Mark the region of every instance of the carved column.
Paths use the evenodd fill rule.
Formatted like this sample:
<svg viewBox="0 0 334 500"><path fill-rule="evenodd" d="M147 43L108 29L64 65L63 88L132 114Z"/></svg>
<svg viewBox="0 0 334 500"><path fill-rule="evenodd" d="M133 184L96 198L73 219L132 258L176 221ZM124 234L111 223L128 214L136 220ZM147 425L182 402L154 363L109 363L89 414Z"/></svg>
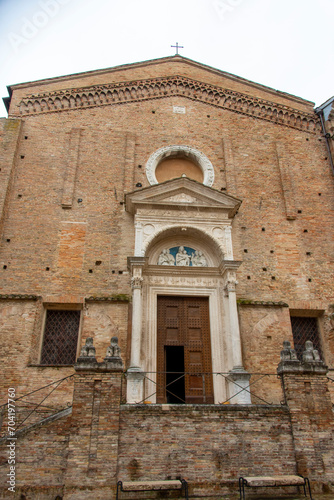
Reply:
<svg viewBox="0 0 334 500"><path fill-rule="evenodd" d="M140 403L143 399L143 383L144 375L140 363L140 354L142 338L142 281L143 283L142 270L146 259L142 257L128 257L128 267L130 268L132 276L131 283L133 292L132 297L132 321L131 344L130 366L127 372L127 403Z"/></svg>
<svg viewBox="0 0 334 500"><path fill-rule="evenodd" d="M229 347L230 351L229 356L232 361L232 368L229 373L228 382L228 392L231 404L251 404L249 389L249 384L250 374L244 370L242 360L241 339L240 334L236 296L236 287L237 283L236 276L236 270L242 262L230 261L224 261L222 268L222 272L225 284L225 296L228 301L228 314L229 336Z"/></svg>

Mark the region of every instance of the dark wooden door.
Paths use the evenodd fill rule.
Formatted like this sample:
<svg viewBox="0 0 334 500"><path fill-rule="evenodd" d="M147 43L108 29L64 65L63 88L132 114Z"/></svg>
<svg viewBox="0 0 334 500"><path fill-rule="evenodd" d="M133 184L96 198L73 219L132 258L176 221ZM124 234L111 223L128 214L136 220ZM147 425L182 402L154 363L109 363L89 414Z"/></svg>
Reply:
<svg viewBox="0 0 334 500"><path fill-rule="evenodd" d="M208 298L159 296L157 310L158 317L157 366L158 376L157 401L161 403L167 402L180 403L213 403L213 395L209 314L209 303Z"/></svg>

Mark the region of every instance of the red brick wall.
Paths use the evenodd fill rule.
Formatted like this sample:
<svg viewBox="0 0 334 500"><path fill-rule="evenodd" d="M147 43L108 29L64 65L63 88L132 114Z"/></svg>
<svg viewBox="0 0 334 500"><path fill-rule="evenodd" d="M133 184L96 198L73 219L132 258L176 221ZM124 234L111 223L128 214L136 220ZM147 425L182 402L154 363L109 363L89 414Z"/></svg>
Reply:
<svg viewBox="0 0 334 500"><path fill-rule="evenodd" d="M121 408L119 455L118 464L119 478L123 480L160 479L183 477L188 480L193 494L199 493L205 484L209 482L215 492L222 492L221 488L232 486L236 490L236 481L240 475L291 474L296 473L293 445L288 413L284 409L276 407L251 408L207 407L171 406L146 407L125 406Z"/></svg>
<svg viewBox="0 0 334 500"><path fill-rule="evenodd" d="M293 436L295 445L297 469L299 474L309 476L322 483L324 478L333 483L334 479L334 458L333 453L334 433L333 410L328 389L327 376L305 372L301 374L288 373L283 375L287 403L290 411Z"/></svg>

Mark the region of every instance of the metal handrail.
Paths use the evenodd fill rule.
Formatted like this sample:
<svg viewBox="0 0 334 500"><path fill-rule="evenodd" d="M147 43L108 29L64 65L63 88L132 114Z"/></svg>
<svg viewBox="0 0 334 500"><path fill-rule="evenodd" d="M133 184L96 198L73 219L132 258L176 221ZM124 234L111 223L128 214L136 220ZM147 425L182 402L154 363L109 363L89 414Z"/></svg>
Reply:
<svg viewBox="0 0 334 500"><path fill-rule="evenodd" d="M39 409L47 411L47 410L52 411L56 413L60 411L60 410L65 408L57 408L49 406L43 404L58 387L65 381L67 381L72 378L76 374L73 374L66 377L57 380L23 395L16 398L11 399L17 409L22 407L27 409L28 413L20 422L16 422L15 432L22 428L23 424L35 413L39 413ZM50 390L46 396L44 396L40 402L36 402L24 400L27 397L37 393L51 386L55 386ZM3 415L5 412L5 408L9 405L8 401L0 406L0 411ZM29 412L28 406L34 406ZM17 401L21 403L21 406L17 405Z"/></svg>
<svg viewBox="0 0 334 500"><path fill-rule="evenodd" d="M278 373L269 373L257 372L249 373L250 376L260 376L257 379L250 382L247 387L243 387L231 378L231 372L225 372L169 372L163 371L155 372L143 372L143 378L156 386L157 390L151 393L139 402L134 404L142 404L148 401L157 394L157 391L160 386L157 381L149 375L180 375L180 376L167 384L163 385L164 389L168 394L172 395L178 399L183 403L187 403L182 398L168 389L170 385L183 378L187 375L193 375L202 376L204 387L203 393L205 394L205 376L220 376L237 386L240 390L225 400L218 403L219 405L228 404L231 399L243 392L247 392L254 398L262 402L262 404L271 405L276 404L267 401L249 388L263 379L267 377L273 376L277 379L279 379ZM280 405L284 404L281 400Z"/></svg>

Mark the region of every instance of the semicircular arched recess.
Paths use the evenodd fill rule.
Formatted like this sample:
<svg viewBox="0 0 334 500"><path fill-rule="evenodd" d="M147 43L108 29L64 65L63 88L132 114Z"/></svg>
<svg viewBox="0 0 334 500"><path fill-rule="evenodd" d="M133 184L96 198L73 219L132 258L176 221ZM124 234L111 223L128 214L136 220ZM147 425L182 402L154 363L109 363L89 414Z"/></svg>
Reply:
<svg viewBox="0 0 334 500"><path fill-rule="evenodd" d="M173 158L182 157L190 160L200 168L203 174L203 184L207 186L212 187L214 180L214 169L212 164L208 158L203 153L196 149L188 146L180 145L172 145L161 148L153 153L149 158L146 165L146 175L149 182L152 185L158 184L155 172L157 167L161 161L170 157Z"/></svg>
<svg viewBox="0 0 334 500"><path fill-rule="evenodd" d="M173 256L179 247L184 247L187 251L188 255L191 256L193 252L200 252L204 258L206 263L205 265L198 264L199 267L218 267L224 258L223 252L218 243L208 234L200 230L187 226L189 227L174 227L163 230L154 236L147 244L145 254L148 259L148 265L159 265L159 258L165 249L170 250ZM190 263L184 265L192 266L190 258ZM168 265L178 265L176 263Z"/></svg>

